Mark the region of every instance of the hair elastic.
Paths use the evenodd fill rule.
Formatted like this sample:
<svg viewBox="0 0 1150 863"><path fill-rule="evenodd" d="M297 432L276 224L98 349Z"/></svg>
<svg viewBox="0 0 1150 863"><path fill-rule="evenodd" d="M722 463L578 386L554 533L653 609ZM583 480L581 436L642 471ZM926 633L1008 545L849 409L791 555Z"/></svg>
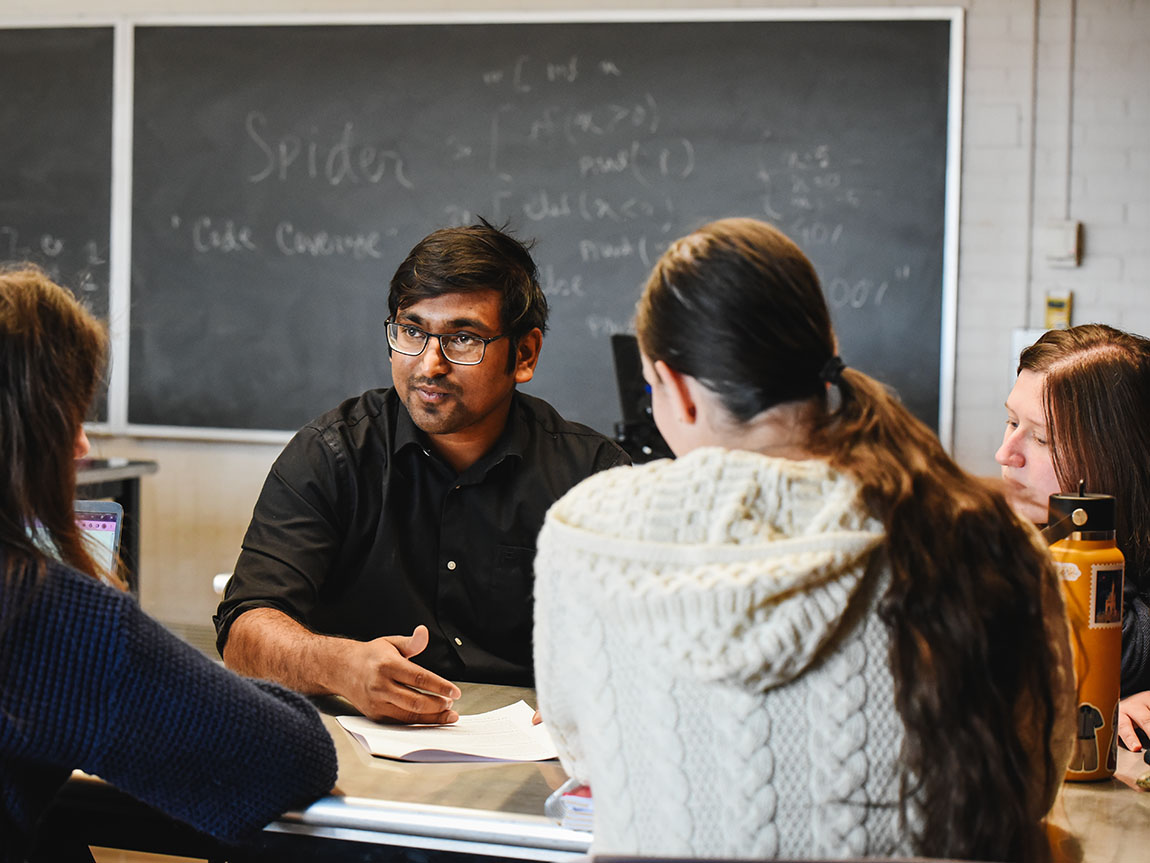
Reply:
<svg viewBox="0 0 1150 863"><path fill-rule="evenodd" d="M846 366L839 355L833 356L825 363L820 372L819 377L821 381L838 386L841 382L842 374Z"/></svg>

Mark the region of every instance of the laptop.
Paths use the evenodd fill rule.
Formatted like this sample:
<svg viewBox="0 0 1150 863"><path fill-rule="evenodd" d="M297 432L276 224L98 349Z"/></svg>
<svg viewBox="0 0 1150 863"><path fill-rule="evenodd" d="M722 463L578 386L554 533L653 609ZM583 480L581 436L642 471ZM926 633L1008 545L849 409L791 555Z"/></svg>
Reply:
<svg viewBox="0 0 1150 863"><path fill-rule="evenodd" d="M77 500L74 504L75 517L88 551L97 565L101 574L115 573L117 569L123 518L123 510L120 504L112 501L98 500Z"/></svg>

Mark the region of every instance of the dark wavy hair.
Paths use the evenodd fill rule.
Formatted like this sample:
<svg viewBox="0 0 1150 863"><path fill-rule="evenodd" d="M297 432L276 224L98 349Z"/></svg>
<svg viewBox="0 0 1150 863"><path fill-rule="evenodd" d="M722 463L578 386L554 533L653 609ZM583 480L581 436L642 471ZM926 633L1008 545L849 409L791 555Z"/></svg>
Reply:
<svg viewBox="0 0 1150 863"><path fill-rule="evenodd" d="M1086 482L1086 491L1113 495L1117 501L1116 540L1139 592L1145 592L1150 574L1150 368L1150 339L1101 324L1093 323L1047 332L1021 354L1018 369L1044 374L1043 407L1055 473L1063 491L1076 491L1080 479Z"/></svg>
<svg viewBox="0 0 1150 863"><path fill-rule="evenodd" d="M397 269L391 281L388 304L393 320L401 309L425 299L453 293L493 289L501 294L501 325L513 345L509 355L509 369L514 367L515 357L514 345L535 327L546 333L548 314L548 302L539 282L537 266L529 252L533 244L521 242L510 233L506 225L498 228L480 218L480 223L470 226L440 229L421 240Z"/></svg>
<svg viewBox="0 0 1150 863"><path fill-rule="evenodd" d="M896 706L905 729L900 794L904 823L911 808L919 821L912 834L918 853L926 856L1006 861L1046 859L1048 850L1035 798L1050 802L1063 776L1046 742L1054 730L1058 658L1047 634L1044 604L1058 601L1056 576L1044 550L999 494L962 470L945 451L933 432L909 413L879 382L849 367L837 379L838 399L831 400L822 373L837 351L829 313L814 267L794 243L773 227L753 219L727 219L709 224L671 246L654 268L638 308L637 331L644 354L694 378L718 395L729 414L742 423L781 403L809 401L815 416L805 449L858 479L868 508L884 522L891 580L877 611L891 638L889 661L895 682ZM1036 762L1044 793L1035 794Z"/></svg>
<svg viewBox="0 0 1150 863"><path fill-rule="evenodd" d="M55 284L42 271L27 265L0 271L0 472L0 545L3 549L5 585L18 576L40 577L46 562L45 552L31 536L29 528L39 524L64 562L87 574L97 576L97 569L80 536L73 510L75 491L74 447L104 369L107 352L107 331L67 290Z"/></svg>

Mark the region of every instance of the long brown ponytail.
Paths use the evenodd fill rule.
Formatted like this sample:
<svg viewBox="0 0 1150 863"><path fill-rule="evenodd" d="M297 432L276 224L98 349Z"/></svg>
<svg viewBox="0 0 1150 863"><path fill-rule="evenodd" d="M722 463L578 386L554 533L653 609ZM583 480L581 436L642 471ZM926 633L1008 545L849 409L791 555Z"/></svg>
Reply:
<svg viewBox="0 0 1150 863"><path fill-rule="evenodd" d="M903 797L923 800L918 839L920 854L967 859L1037 861L1049 856L1035 801L1049 801L1062 776L1044 742L1050 739L1055 717L1053 681L1058 675L1045 624L1058 587L1046 556L998 493L963 472L943 449L936 436L872 379L848 368L841 377L841 406L816 427L810 449L859 479L872 512L885 522L892 581L880 605L880 617L892 635L891 664L895 675L897 708L905 726ZM1041 758L1041 771L1035 776L1034 761ZM1036 793L1035 779L1046 793Z"/></svg>

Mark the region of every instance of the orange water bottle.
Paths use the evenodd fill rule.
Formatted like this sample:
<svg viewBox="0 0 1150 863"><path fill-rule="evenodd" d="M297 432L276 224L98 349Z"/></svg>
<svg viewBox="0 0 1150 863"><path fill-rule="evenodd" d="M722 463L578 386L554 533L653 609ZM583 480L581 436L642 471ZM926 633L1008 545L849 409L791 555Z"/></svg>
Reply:
<svg viewBox="0 0 1150 863"><path fill-rule="evenodd" d="M1120 698L1122 610L1124 558L1116 543L1116 501L1112 495L1087 494L1080 482L1079 494L1057 494L1049 496L1049 527L1044 531L1061 577L1070 625L1078 690L1077 743L1065 779L1079 781L1104 779L1113 775L1116 765L1118 703Z"/></svg>

